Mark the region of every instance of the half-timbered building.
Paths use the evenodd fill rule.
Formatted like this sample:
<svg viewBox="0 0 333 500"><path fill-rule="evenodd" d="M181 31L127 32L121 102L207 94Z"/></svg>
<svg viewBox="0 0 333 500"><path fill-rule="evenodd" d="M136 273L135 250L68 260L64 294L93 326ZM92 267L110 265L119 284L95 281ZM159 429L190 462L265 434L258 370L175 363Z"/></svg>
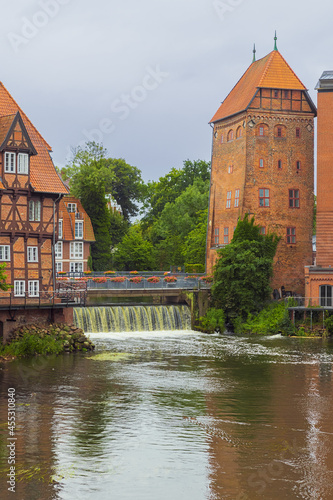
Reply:
<svg viewBox="0 0 333 500"><path fill-rule="evenodd" d="M38 296L40 291L48 291L53 289L54 281L54 269L53 246L58 237L58 220L59 202L62 196L68 192L57 172L50 156L51 148L36 129L3 85L0 83L0 262L6 262L8 281L13 287L14 296Z"/></svg>

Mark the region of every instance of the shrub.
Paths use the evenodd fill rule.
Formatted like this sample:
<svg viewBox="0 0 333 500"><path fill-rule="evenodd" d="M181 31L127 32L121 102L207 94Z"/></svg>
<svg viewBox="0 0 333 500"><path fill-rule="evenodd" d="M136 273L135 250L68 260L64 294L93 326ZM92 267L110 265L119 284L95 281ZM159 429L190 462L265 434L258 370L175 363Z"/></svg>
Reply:
<svg viewBox="0 0 333 500"><path fill-rule="evenodd" d="M33 356L36 354L60 354L63 350L63 343L50 336L46 336L45 338L41 338L37 335L29 333L25 333L22 338L13 341L7 346L5 346L5 351L7 355L11 355L21 357Z"/></svg>
<svg viewBox="0 0 333 500"><path fill-rule="evenodd" d="M325 320L325 325L326 329L330 335L333 334L333 315L329 315Z"/></svg>
<svg viewBox="0 0 333 500"><path fill-rule="evenodd" d="M211 308L207 310L206 316L200 317L199 321L200 329L201 330L206 333L215 333L213 332L223 333L225 329L225 317L222 309Z"/></svg>
<svg viewBox="0 0 333 500"><path fill-rule="evenodd" d="M262 335L268 335L280 333L286 335L290 335L294 333L294 328L290 319L286 304L283 302L274 303L270 303L257 314L249 314L246 321L242 323L240 322L235 323L237 333L250 333Z"/></svg>
<svg viewBox="0 0 333 500"><path fill-rule="evenodd" d="M203 264L185 264L185 272L188 273L203 273L205 272L205 268Z"/></svg>

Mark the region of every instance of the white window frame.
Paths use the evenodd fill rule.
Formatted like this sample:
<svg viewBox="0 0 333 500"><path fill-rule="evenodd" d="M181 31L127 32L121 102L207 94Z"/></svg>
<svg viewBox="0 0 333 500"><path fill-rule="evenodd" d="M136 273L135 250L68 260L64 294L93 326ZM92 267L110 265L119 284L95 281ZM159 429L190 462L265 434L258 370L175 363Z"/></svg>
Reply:
<svg viewBox="0 0 333 500"><path fill-rule="evenodd" d="M63 243L62 241L58 241L55 245L54 247L55 259L62 259L63 257Z"/></svg>
<svg viewBox="0 0 333 500"><path fill-rule="evenodd" d="M83 242L77 242L75 241L70 243L70 258L73 259L83 259L84 251L84 246Z"/></svg>
<svg viewBox="0 0 333 500"><path fill-rule="evenodd" d="M226 204L226 208L231 208L231 203L232 191L227 191L227 197Z"/></svg>
<svg viewBox="0 0 333 500"><path fill-rule="evenodd" d="M83 262L70 262L70 272L72 273L76 273L83 272L83 267L84 269ZM81 269L76 269L75 270L76 266L81 267Z"/></svg>
<svg viewBox="0 0 333 500"><path fill-rule="evenodd" d="M29 221L36 222L40 222L41 214L41 201L39 200L30 200L29 203Z"/></svg>
<svg viewBox="0 0 333 500"><path fill-rule="evenodd" d="M75 203L67 203L67 208L68 212L73 213L75 213L77 210L77 204Z"/></svg>
<svg viewBox="0 0 333 500"><path fill-rule="evenodd" d="M229 229L228 227L224 227L224 244L229 244Z"/></svg>
<svg viewBox="0 0 333 500"><path fill-rule="evenodd" d="M83 221L75 221L75 239L83 239Z"/></svg>
<svg viewBox="0 0 333 500"><path fill-rule="evenodd" d="M58 272L62 272L63 268L63 264L62 261L57 261L59 262L55 262L55 270L58 274Z"/></svg>
<svg viewBox="0 0 333 500"><path fill-rule="evenodd" d="M17 164L17 173L20 174L28 174L29 172L29 155L26 153L18 153Z"/></svg>
<svg viewBox="0 0 333 500"><path fill-rule="evenodd" d="M27 262L38 262L38 247L36 246L28 246L27 249Z"/></svg>
<svg viewBox="0 0 333 500"><path fill-rule="evenodd" d="M235 196L234 205L235 207L239 207L239 197L240 191L241 190L237 189L235 191Z"/></svg>
<svg viewBox="0 0 333 500"><path fill-rule="evenodd" d="M16 154L13 152L5 152L4 167L5 174L6 173L15 173L16 171Z"/></svg>
<svg viewBox="0 0 333 500"><path fill-rule="evenodd" d="M39 281L37 280L29 280L28 283L28 293L29 297L39 297Z"/></svg>
<svg viewBox="0 0 333 500"><path fill-rule="evenodd" d="M58 231L58 237L59 239L63 239L63 220L61 219L59 220Z"/></svg>
<svg viewBox="0 0 333 500"><path fill-rule="evenodd" d="M0 245L0 261L10 261L10 245Z"/></svg>
<svg viewBox="0 0 333 500"><path fill-rule="evenodd" d="M15 280L14 283L14 296L19 297L25 296L25 281L23 280Z"/></svg>

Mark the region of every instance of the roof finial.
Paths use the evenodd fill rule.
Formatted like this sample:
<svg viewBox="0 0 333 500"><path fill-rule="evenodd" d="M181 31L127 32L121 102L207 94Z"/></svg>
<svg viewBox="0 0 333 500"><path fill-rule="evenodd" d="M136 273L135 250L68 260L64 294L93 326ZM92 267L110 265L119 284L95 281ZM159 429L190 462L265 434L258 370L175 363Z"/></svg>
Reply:
<svg viewBox="0 0 333 500"><path fill-rule="evenodd" d="M274 49L275 51L279 50L277 48L277 37L276 30L275 30L274 45Z"/></svg>
<svg viewBox="0 0 333 500"><path fill-rule="evenodd" d="M256 62L256 51L255 44L254 42L253 53L253 61L251 62Z"/></svg>

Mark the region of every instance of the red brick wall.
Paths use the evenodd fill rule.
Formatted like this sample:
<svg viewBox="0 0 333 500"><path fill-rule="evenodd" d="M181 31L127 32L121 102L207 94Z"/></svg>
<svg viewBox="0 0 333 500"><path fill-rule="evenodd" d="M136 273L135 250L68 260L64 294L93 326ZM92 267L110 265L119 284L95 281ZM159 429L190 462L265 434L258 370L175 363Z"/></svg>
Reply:
<svg viewBox="0 0 333 500"><path fill-rule="evenodd" d="M216 253L214 246L214 228L219 228L221 245L223 241L223 228L228 227L231 236L238 217L249 213L255 216L256 223L270 231L275 231L281 238L275 259L273 288L280 288L283 284L286 289L304 294L304 266L312 264L313 167L313 146L314 142L313 123L313 113L297 113L282 111L249 110L246 114L215 123L213 147L208 236L207 245L207 272L211 271ZM298 189L300 196L300 208L289 208L289 189ZM242 125L243 137L226 143L227 133L231 128L235 131L238 125ZM259 207L259 188L269 189L269 207ZM287 226L296 228L296 244L287 244L286 237ZM226 208L226 191L232 191L230 210ZM235 189L240 189L239 207L234 207ZM266 136L260 137L258 126L264 124ZM282 128L282 137L276 137L278 125ZM263 168L259 167L261 157L265 163ZM300 129L300 138L296 137L296 128ZM229 165L233 165L233 173L228 173ZM278 169L278 160L282 161L282 168ZM296 166L296 161L300 162L300 170Z"/></svg>

